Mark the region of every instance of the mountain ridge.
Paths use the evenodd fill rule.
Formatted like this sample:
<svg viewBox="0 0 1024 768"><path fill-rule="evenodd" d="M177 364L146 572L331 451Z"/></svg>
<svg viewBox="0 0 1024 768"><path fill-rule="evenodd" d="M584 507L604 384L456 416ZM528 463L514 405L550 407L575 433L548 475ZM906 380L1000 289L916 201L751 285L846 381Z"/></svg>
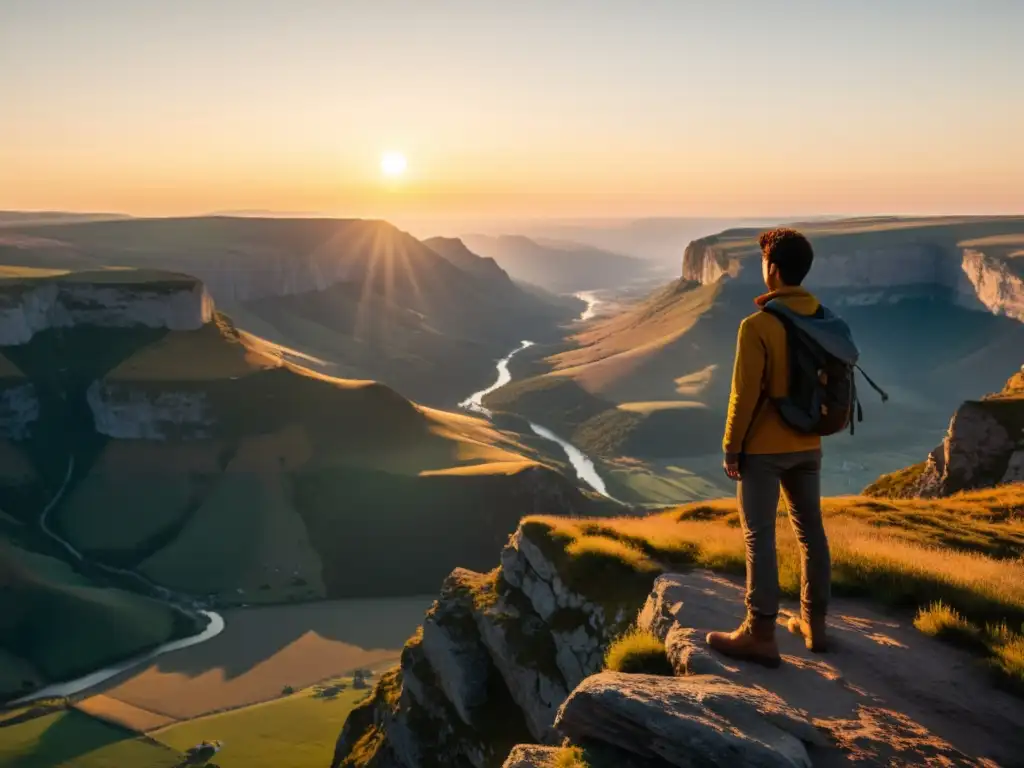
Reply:
<svg viewBox="0 0 1024 768"><path fill-rule="evenodd" d="M521 235L502 235L494 237L486 235L466 234L460 238L472 252L492 258L515 279L536 285L556 293L570 293L585 290L615 287L643 275L650 265L638 258L610 252L593 246L563 241L548 240L544 243Z"/></svg>
<svg viewBox="0 0 1024 768"><path fill-rule="evenodd" d="M118 270L0 281L0 301L11 290L18 299L45 289L58 294L30 336L2 332L11 315L0 315L0 352L0 509L0 537L25 555L35 570L49 568L31 552L61 556L36 529L40 508L54 506L48 525L87 559L130 571L203 605L217 606L354 596L414 594L441 578L458 560L473 560L513 530L523 512L556 509L572 514L598 514L605 503L579 489L513 436L479 419L416 405L382 383L336 379L297 365L278 347L240 330L214 307L195 278ZM133 613L142 608L138 598L86 573L83 578ZM183 293L192 299L185 329L177 327L180 316L168 310ZM163 631L124 651L127 655L168 639L173 622L162 622ZM394 574L389 558L400 558L421 575L414 581ZM21 662L3 667L0 691L23 691L22 680L4 677ZM17 656L24 648L0 642L0 650ZM28 586L7 595L19 604ZM64 493L48 504L58 486Z"/></svg>
<svg viewBox="0 0 1024 768"><path fill-rule="evenodd" d="M1024 324L1017 316L1018 295L1024 302L1024 281L1018 294L1012 271L1019 260L1015 244L1024 227L1021 217L939 221L819 222L807 230L818 256L807 287L849 322L862 352L861 364L893 397L885 408L864 397L865 421L854 436L838 436L830 442L831 455L839 459L826 487L836 492L855 492L906 458L890 458L892 452L925 451L939 440L947 415L969 391L988 391L1002 385L1024 340ZM695 241L686 249L682 277L617 313L587 325L562 346L549 349L544 370L488 395L485 405L495 411L519 413L549 426L604 462L620 499L682 502L708 492L725 492L718 469L721 433L731 381L736 329L743 318L757 309L752 300L764 290L754 229L739 229ZM697 485L677 471L682 466L697 472ZM979 257L979 242L995 243ZM994 286L984 300L975 297Z"/></svg>
<svg viewBox="0 0 1024 768"><path fill-rule="evenodd" d="M490 269L484 271L461 268L410 235L380 220L342 219L272 219L225 217L192 217L17 226L0 231L0 262L15 268L81 270L116 267L169 270L198 277L221 309L230 313L240 326L305 356L301 363L335 376L384 380L415 399L442 406L454 406L461 398L455 382L463 381L467 392L484 383L495 361L522 338L556 338L560 326L578 313L575 303L522 290ZM478 264L473 254L463 255L463 266Z"/></svg>

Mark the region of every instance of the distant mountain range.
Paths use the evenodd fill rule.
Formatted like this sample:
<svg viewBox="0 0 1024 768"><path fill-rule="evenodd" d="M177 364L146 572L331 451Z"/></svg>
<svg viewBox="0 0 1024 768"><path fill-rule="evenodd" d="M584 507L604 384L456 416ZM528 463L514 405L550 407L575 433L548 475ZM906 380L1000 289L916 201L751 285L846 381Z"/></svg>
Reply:
<svg viewBox="0 0 1024 768"><path fill-rule="evenodd" d="M0 227L20 225L53 224L93 221L105 221L126 219L131 217L120 213L41 211L0 211Z"/></svg>
<svg viewBox="0 0 1024 768"><path fill-rule="evenodd" d="M875 462L898 451L925 452L940 439L949 413L969 393L995 390L1024 360L1024 218L895 219L808 223L805 227L818 255L807 285L850 322L863 352L863 367L892 393L892 401L883 407L864 383L861 387L866 417L854 436L839 436L830 441L833 492L858 491L880 473ZM522 414L554 429L593 455L604 458L620 499L652 498L651 479L631 465L616 463L622 457L639 460L666 482L680 479L679 468L706 468L705 477L717 482L720 444L730 384L736 332L741 319L754 310L753 298L763 290L755 229L731 230L691 243L683 259L683 277L619 314L593 324L574 337L570 349L558 349L546 360L550 372L516 381L484 400L491 409Z"/></svg>
<svg viewBox="0 0 1024 768"><path fill-rule="evenodd" d="M465 235L460 239L474 252L492 259L515 279L530 283L557 293L617 287L645 275L650 266L642 260L578 243L550 240L537 241L520 235L505 235L494 237L483 235Z"/></svg>
<svg viewBox="0 0 1024 768"><path fill-rule="evenodd" d="M521 291L495 263L478 257L457 241L435 241L439 252L385 222L361 220L215 217L126 220L55 224L28 223L0 230L0 264L32 268L89 269L114 266L171 270L200 277L221 308L240 326L303 354L304 363L331 375L381 380L424 402L451 406L488 381L495 361L523 338L540 340L560 336L559 326L578 315L584 305L576 299Z"/></svg>

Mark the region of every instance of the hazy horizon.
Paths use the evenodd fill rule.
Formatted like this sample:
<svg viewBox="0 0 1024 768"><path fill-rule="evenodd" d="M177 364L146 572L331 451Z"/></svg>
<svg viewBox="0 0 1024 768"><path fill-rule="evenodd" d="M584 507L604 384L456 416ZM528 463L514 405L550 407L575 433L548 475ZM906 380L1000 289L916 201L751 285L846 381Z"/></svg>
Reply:
<svg viewBox="0 0 1024 768"><path fill-rule="evenodd" d="M122 212L134 215L195 215L224 210L310 211L319 215L377 217L397 221L460 219L765 218L829 216L1017 213L1024 209L1024 146L1014 132L1024 121L1024 101L1013 98L1024 63L1014 32L1024 27L1024 4L1001 0L971 3L907 0L897 7L808 2L711 4L594 2L504 4L454 1L439 7L389 0L368 4L227 0L216 5L189 0L161 6L119 0L41 1L0 7L0 87L10 112L0 125L0 209ZM381 175L382 155L402 152L400 177Z"/></svg>

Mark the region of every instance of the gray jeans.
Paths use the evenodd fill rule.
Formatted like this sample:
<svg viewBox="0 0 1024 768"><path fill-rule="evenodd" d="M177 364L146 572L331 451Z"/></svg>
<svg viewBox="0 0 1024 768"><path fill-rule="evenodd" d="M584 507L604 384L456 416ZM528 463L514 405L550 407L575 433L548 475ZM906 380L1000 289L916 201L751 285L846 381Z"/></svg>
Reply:
<svg viewBox="0 0 1024 768"><path fill-rule="evenodd" d="M776 541L776 518L781 486L787 504L790 521L798 542L801 558L801 603L813 612L826 613L830 595L831 565L829 548L822 520L820 489L821 451L792 453L747 455L741 458L741 478L738 488L738 498L746 548L746 604L749 611L764 616L776 616L779 608L779 592Z"/></svg>

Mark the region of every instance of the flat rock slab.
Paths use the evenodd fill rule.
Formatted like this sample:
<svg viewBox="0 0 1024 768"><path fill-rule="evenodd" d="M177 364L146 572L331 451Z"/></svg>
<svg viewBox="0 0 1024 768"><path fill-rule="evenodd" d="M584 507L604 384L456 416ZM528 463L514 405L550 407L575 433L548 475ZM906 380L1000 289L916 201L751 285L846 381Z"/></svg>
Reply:
<svg viewBox="0 0 1024 768"><path fill-rule="evenodd" d="M824 742L817 729L770 692L741 685L715 676L667 677L604 672L583 680L561 707L554 727L575 742L600 741L643 758L660 759L672 766L756 766L762 768L811 768L811 761L802 741Z"/></svg>
<svg viewBox="0 0 1024 768"><path fill-rule="evenodd" d="M782 667L773 671L755 664L734 661L708 650L704 639L709 630L735 628L744 616L743 585L705 570L659 577L638 621L663 638L677 674L711 675L770 692L830 735L843 753L840 757L811 749L814 764L934 765L1024 765L1024 702L992 686L983 662L962 651L921 634L906 620L891 617L855 601L835 600L828 621L832 652L814 655L783 626L797 609L794 604L780 614L777 636L783 657Z"/></svg>

